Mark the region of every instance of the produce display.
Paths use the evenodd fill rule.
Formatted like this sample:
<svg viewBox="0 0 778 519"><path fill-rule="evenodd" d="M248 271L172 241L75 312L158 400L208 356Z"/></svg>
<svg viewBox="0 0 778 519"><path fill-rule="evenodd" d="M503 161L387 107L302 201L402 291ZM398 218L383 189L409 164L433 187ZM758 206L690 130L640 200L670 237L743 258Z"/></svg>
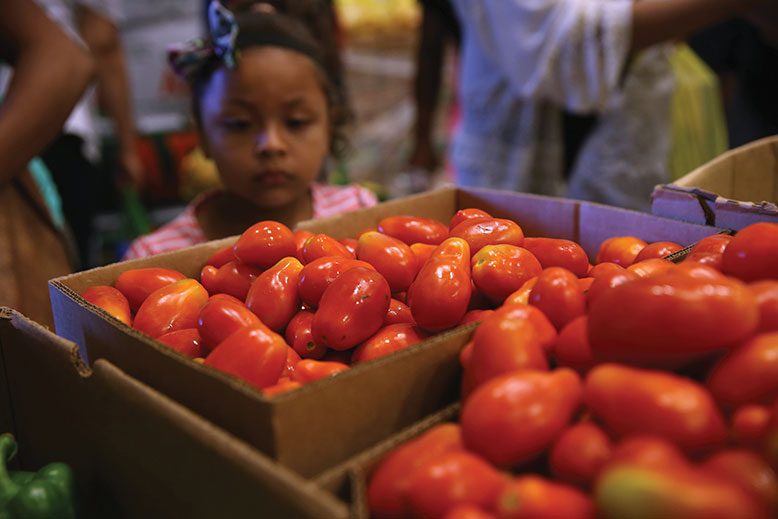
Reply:
<svg viewBox="0 0 778 519"><path fill-rule="evenodd" d="M778 513L778 253L778 224L758 223L732 236L715 235L698 242L678 265L660 258L681 248L666 241L650 245L634 237L615 237L601 243L596 265L584 267L572 242L524 239L524 245L544 267L494 311L479 316L482 322L462 352L462 404L458 422L440 424L388 453L370 474L367 501L373 517L518 518L769 518Z"/></svg>

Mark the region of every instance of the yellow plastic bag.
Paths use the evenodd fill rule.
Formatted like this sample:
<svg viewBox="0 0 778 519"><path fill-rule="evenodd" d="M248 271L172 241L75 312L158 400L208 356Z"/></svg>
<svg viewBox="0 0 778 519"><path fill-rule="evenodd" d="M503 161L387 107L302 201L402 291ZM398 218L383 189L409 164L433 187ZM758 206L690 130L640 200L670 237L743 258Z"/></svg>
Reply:
<svg viewBox="0 0 778 519"><path fill-rule="evenodd" d="M685 44L679 44L670 59L676 82L675 90L672 101L672 143L670 157L670 179L675 180L728 150L726 123L722 102L718 78L708 66Z"/></svg>

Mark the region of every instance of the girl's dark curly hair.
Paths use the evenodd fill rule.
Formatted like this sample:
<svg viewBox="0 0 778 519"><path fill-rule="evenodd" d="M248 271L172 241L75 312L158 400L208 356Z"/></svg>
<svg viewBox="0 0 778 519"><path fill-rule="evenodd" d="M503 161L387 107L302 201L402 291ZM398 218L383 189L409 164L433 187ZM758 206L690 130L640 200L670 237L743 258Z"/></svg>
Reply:
<svg viewBox="0 0 778 519"><path fill-rule="evenodd" d="M327 101L330 127L330 153L334 156L339 156L345 151L347 144L345 128L352 118L342 90L338 88L337 81L327 64L327 58L322 50L321 42L316 40L302 21L277 11L269 12L255 12L238 8L235 14L239 37L237 41L236 49L238 56L241 48L251 47L251 34L263 34L263 39L276 38L280 41L292 42L297 46L306 49L305 53L315 64L320 76L320 81ZM199 69L190 79L193 94L192 101L192 111L197 122L201 123L200 101L204 89L213 74L223 63L218 60L214 60ZM237 67L241 65L239 58Z"/></svg>

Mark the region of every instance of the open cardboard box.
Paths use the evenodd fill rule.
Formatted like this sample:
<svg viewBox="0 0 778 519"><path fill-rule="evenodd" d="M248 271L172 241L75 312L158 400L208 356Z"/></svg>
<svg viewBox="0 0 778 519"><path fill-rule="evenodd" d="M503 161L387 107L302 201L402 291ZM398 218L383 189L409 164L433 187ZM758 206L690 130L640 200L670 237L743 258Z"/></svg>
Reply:
<svg viewBox="0 0 778 519"><path fill-rule="evenodd" d="M269 399L242 381L186 359L165 346L129 328L77 295L95 284L112 284L121 272L135 268L153 266L172 268L196 278L204 262L215 250L236 239L230 238L154 257L120 263L52 280L50 288L57 333L81 345L91 360L106 358L117 366L306 477L314 476L387 438L402 429L458 400L460 373L458 353L472 335L473 325L446 332L391 356L357 366L339 375ZM431 217L446 222L460 208L479 207L497 216L515 219L529 236L549 236L577 240L593 257L604 238L620 235L635 235L649 241L674 241L686 246L717 230L649 215L580 201L486 190L451 188L401 199L340 216L305 222L297 227L327 233L338 238L353 236L388 215L404 214Z"/></svg>
<svg viewBox="0 0 778 519"><path fill-rule="evenodd" d="M52 461L64 461L74 468L81 514L85 517L323 517L344 518L349 515L346 506L290 470L278 465L249 446L126 374L106 360L96 360L90 370L80 359L76 345L57 336L12 310L0 306L0 432L12 432L18 441L18 454L14 461L17 469L35 470Z"/></svg>
<svg viewBox="0 0 778 519"><path fill-rule="evenodd" d="M778 222L778 136L773 136L749 144L730 151L691 172L673 183L657 186L652 194L652 213L659 216L674 218L686 221L737 230L758 221Z"/></svg>

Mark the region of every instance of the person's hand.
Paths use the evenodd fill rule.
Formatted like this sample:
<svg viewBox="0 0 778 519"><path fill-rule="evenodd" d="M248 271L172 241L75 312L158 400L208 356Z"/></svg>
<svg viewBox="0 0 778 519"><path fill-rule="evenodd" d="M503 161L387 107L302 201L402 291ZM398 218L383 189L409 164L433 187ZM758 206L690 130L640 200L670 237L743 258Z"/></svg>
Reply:
<svg viewBox="0 0 778 519"><path fill-rule="evenodd" d="M122 185L129 185L139 189L143 184L145 174L142 162L137 152L133 149L122 150L119 155L118 168L119 166L119 180Z"/></svg>

